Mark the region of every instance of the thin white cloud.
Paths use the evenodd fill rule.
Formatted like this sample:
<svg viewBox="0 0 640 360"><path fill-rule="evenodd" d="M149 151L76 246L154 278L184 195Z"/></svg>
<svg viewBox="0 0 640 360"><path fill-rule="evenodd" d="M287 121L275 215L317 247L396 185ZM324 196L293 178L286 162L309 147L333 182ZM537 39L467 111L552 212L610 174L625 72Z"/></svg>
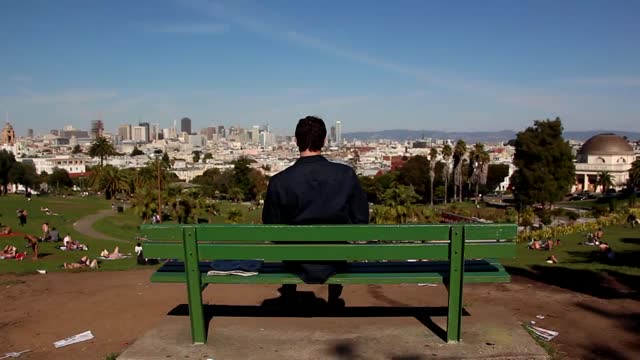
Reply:
<svg viewBox="0 0 640 360"><path fill-rule="evenodd" d="M176 24L172 25L152 26L148 26L146 30L149 32L161 33L182 34L218 34L226 32L228 29L228 25L224 24L210 23L200 23L198 24Z"/></svg>
<svg viewBox="0 0 640 360"><path fill-rule="evenodd" d="M0 102L12 105L28 105L51 104L84 104L107 100L112 100L118 96L117 92L111 90L93 89L70 89L57 92L45 93L39 93L28 91L18 95L0 97Z"/></svg>
<svg viewBox="0 0 640 360"><path fill-rule="evenodd" d="M14 82L21 85L28 84L32 83L33 79L31 76L28 76L20 74L16 74L11 76L10 75L9 79Z"/></svg>
<svg viewBox="0 0 640 360"><path fill-rule="evenodd" d="M600 77L582 77L571 79L569 81L576 84L594 86L621 87L640 87L640 76L602 76Z"/></svg>

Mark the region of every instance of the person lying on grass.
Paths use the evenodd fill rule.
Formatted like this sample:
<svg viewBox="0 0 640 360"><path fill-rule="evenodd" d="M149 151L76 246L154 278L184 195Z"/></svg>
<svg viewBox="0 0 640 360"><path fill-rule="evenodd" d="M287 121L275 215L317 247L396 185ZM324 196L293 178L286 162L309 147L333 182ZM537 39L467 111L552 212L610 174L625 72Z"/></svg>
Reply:
<svg viewBox="0 0 640 360"><path fill-rule="evenodd" d="M63 246L64 246L66 250L88 250L88 247L76 241L72 240L72 239L68 233L64 238L63 241Z"/></svg>
<svg viewBox="0 0 640 360"><path fill-rule="evenodd" d="M4 258L5 259L10 259L15 257L16 255L17 248L14 246L10 245L6 245L0 253L0 257Z"/></svg>
<svg viewBox="0 0 640 360"><path fill-rule="evenodd" d="M529 243L529 249L534 250L552 250L552 249L554 245L554 241L550 239L542 242L536 239Z"/></svg>
<svg viewBox="0 0 640 360"><path fill-rule="evenodd" d="M0 224L0 235L8 235L12 233L12 228L9 226Z"/></svg>
<svg viewBox="0 0 640 360"><path fill-rule="evenodd" d="M126 257L127 256L120 253L119 252L119 246L117 246L113 249L115 250L111 253L110 253L105 249L101 252L100 256L105 258L106 259L121 259Z"/></svg>
<svg viewBox="0 0 640 360"><path fill-rule="evenodd" d="M64 263L63 266L66 269L75 269L84 268L88 267L94 269L98 268L98 263L97 259L95 259L91 261L90 260L87 256L83 256L78 262L72 263Z"/></svg>

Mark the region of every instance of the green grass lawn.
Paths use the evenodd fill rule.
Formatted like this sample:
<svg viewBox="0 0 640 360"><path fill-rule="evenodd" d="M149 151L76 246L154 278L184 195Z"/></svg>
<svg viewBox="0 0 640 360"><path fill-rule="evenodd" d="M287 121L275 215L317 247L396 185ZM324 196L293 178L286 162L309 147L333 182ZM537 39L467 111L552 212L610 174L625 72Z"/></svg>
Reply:
<svg viewBox="0 0 640 360"><path fill-rule="evenodd" d="M132 241L139 233L139 226L142 222L140 218L134 214L133 209L127 209L125 212L117 214L98 220L93 227L95 230L113 237ZM261 216L262 208L250 211L248 206L224 201L218 203L221 214L210 218L213 224L224 224L226 220L227 214L231 209L237 209L241 211L243 215L243 223L256 224L261 222ZM208 221L208 216L205 214L199 214L200 221ZM175 223L173 220L167 223Z"/></svg>
<svg viewBox="0 0 640 360"><path fill-rule="evenodd" d="M578 270L588 270L596 272L613 271L629 275L640 275L640 228L633 229L626 225L616 225L604 229L605 234L603 240L612 247L616 256L612 261L602 256L595 256L594 252L598 250L597 246L579 245L579 243L584 242L586 234L576 233L561 238L561 244L550 251L543 251L529 250L526 243L518 243L517 258L512 260L504 261L505 265L528 270L550 268L562 266ZM550 264L546 263L547 258L553 254L558 260L559 264Z"/></svg>
<svg viewBox="0 0 640 360"><path fill-rule="evenodd" d="M76 197L34 197L28 203L24 196L11 195L0 197L0 222L11 226L14 232L26 233L41 237L41 226L44 221L48 221L51 227L56 227L62 236L68 233L74 239L90 247L88 251L63 251L54 248L62 243L40 243L39 248L40 256L39 260L33 260L29 257L21 261L10 259L0 260L0 273L34 273L37 268L49 271L61 271L60 266L65 262L75 262L85 255L93 259L105 248L111 251L116 244L111 241L89 239L73 230L73 223L83 217L101 210L110 208L110 203L102 198L90 197L86 198ZM128 269L135 266L135 258L121 260L103 261L100 265L100 270L115 270ZM26 242L23 238L24 235L0 237L0 247L10 244L17 247L18 251L31 250L25 248ZM29 214L26 227L20 227L15 211L20 208L26 209ZM121 252L132 253L134 245L120 244ZM48 216L39 209L46 206L60 216Z"/></svg>
<svg viewBox="0 0 640 360"><path fill-rule="evenodd" d="M103 218L94 224L94 229L107 235L131 242L130 244L118 244L107 240L87 239L73 230L73 223L82 217L110 207L110 203L102 198L56 197L34 197L30 203L23 196L0 197L0 221L12 227L15 231L40 236L42 222L46 220L60 231L63 236L67 233L89 247L89 251L66 252L56 249L54 243L40 243L41 257L36 261L29 258L22 261L9 259L0 261L0 273L34 273L37 268L49 271L64 271L59 267L65 262L73 262L86 255L93 259L105 248L111 251L115 245L120 245L121 252L132 253L141 220L129 209L122 213ZM526 244L518 244L517 258L504 263L509 267L528 271L563 267L575 270L586 270L596 272L615 272L633 276L640 275L639 259L640 255L640 228L633 229L621 225L605 228L605 239L612 247L617 255L614 261L592 255L597 247L577 244L584 241L584 234L575 234L563 237L560 246L555 247L552 252L528 250ZM244 215L243 223L260 223L261 209L250 211L247 205L225 202L219 202L221 215L213 216L211 222L219 224L225 223L227 213L232 209L239 209ZM120 270L136 268L135 258L121 260L101 261L100 270ZM26 243L21 236L0 237L0 246L11 244L24 251ZM29 212L28 224L22 229L14 212L19 208L26 208ZM48 216L40 211L40 207L48 207L61 216ZM560 264L549 264L545 261L552 254L558 258ZM200 219L208 219L202 213Z"/></svg>

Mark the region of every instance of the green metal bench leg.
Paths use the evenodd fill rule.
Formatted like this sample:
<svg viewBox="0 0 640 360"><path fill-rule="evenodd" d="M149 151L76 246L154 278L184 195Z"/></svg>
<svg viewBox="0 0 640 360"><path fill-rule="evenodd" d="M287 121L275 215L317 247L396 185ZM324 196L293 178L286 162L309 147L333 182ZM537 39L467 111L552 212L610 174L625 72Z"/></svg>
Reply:
<svg viewBox="0 0 640 360"><path fill-rule="evenodd" d="M447 342L459 342L461 338L462 297L463 285L464 263L464 228L461 226L454 226L451 228L450 243L450 256L449 291L447 325Z"/></svg>
<svg viewBox="0 0 640 360"><path fill-rule="evenodd" d="M206 343L206 333L203 304L201 291L203 290L201 280L196 233L194 228L185 228L183 236L185 256L185 269L187 281L187 287L189 308L189 312L192 334L192 339L194 344L202 344Z"/></svg>

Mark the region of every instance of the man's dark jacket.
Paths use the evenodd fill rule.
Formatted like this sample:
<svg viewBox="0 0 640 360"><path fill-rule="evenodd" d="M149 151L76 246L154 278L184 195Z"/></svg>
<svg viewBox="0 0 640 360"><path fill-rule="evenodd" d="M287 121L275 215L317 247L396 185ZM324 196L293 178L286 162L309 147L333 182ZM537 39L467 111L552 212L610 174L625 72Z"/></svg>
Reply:
<svg viewBox="0 0 640 360"><path fill-rule="evenodd" d="M270 179L263 210L262 219L264 224L308 225L313 224L367 224L369 216L368 202L365 194L353 169L349 166L329 161L321 155L300 157L294 165L277 174ZM335 266L305 263L300 265L301 269L295 270L305 282L314 283L324 282L335 270Z"/></svg>

